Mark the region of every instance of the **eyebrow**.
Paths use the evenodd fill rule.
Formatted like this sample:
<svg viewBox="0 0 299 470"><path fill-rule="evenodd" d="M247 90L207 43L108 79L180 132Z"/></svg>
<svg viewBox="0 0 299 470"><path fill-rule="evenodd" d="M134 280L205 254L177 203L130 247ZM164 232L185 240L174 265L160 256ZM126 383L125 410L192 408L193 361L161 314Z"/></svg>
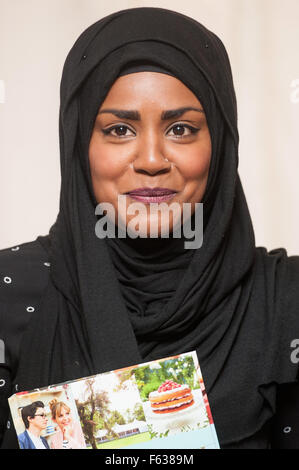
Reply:
<svg viewBox="0 0 299 470"><path fill-rule="evenodd" d="M109 109L103 109L97 114L102 114L106 113L113 114L121 119L138 120L142 120L139 112L135 110L131 110ZM190 111L196 111L202 113L204 113L203 109L194 107L182 107L176 109L163 111L161 115L161 120L166 120L181 117L185 112Z"/></svg>

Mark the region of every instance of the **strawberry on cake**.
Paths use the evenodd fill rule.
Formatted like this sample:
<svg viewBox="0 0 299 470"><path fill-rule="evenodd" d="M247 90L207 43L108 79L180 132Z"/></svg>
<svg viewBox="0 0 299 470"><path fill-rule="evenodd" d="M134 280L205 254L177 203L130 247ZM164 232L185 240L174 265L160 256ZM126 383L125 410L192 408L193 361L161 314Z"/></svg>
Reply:
<svg viewBox="0 0 299 470"><path fill-rule="evenodd" d="M177 412L193 405L194 401L192 393L190 387L187 385L182 385L175 382L171 380L166 380L156 391L149 393L149 399L151 406L152 411L156 414L171 413Z"/></svg>

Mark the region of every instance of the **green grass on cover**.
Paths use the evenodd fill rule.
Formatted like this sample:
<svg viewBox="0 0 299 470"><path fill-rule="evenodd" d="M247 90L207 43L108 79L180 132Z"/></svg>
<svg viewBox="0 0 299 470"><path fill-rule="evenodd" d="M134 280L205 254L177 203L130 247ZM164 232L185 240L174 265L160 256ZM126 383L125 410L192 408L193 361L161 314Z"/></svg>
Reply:
<svg viewBox="0 0 299 470"><path fill-rule="evenodd" d="M98 448L101 449L108 449L115 448L115 449L143 442L146 442L150 440L150 437L149 432L143 432L145 433L141 433L115 440L100 444L98 444Z"/></svg>

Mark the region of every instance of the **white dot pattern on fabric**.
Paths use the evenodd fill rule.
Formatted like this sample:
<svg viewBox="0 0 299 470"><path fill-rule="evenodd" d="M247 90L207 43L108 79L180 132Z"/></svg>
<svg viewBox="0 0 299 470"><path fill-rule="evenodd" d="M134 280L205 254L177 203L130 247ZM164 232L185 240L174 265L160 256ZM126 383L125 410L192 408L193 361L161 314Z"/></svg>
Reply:
<svg viewBox="0 0 299 470"><path fill-rule="evenodd" d="M4 379L0 379L0 387L3 387L5 384L6 383Z"/></svg>
<svg viewBox="0 0 299 470"><path fill-rule="evenodd" d="M10 277L6 276L7 277L3 277L5 278L3 279L5 283L9 284L10 282L11 284L12 280Z"/></svg>
<svg viewBox="0 0 299 470"><path fill-rule="evenodd" d="M7 429L10 429L10 421L7 421Z"/></svg>
<svg viewBox="0 0 299 470"><path fill-rule="evenodd" d="M34 312L35 309L33 308L35 307L29 306L26 308L27 312Z"/></svg>
<svg viewBox="0 0 299 470"><path fill-rule="evenodd" d="M20 247L18 245L17 247L11 248L11 251L18 251Z"/></svg>
<svg viewBox="0 0 299 470"><path fill-rule="evenodd" d="M284 428L283 430L284 434L285 432L286 434L291 432L291 428L292 427L288 426Z"/></svg>
<svg viewBox="0 0 299 470"><path fill-rule="evenodd" d="M51 265L49 262L45 262L44 265L48 267Z"/></svg>

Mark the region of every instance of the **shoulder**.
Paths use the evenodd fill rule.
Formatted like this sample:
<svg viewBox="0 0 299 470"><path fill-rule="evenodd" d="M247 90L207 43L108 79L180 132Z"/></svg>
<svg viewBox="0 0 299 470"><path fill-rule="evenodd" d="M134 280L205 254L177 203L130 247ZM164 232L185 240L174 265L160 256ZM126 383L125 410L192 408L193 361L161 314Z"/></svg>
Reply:
<svg viewBox="0 0 299 470"><path fill-rule="evenodd" d="M46 251L37 239L36 240L0 250L0 302L11 302L29 299L31 294L37 294L44 288L48 281L50 264L48 260L48 256Z"/></svg>
<svg viewBox="0 0 299 470"><path fill-rule="evenodd" d="M49 265L47 252L37 239L30 242L20 244L15 246L0 250L0 275L1 295L0 300L8 299L11 297L10 293L14 292L14 297L16 292L23 294L30 290L38 290L39 287L43 287L44 283L47 282Z"/></svg>
<svg viewBox="0 0 299 470"><path fill-rule="evenodd" d="M290 321L292 316L298 329L299 327L299 256L288 256L287 251L282 248L276 249L268 252L263 248L257 248L258 255L264 260L261 264L262 268L259 272L265 279L266 286L266 290L273 293L276 306L280 306L281 313Z"/></svg>
<svg viewBox="0 0 299 470"><path fill-rule="evenodd" d="M18 434L18 439L19 445L21 449L25 449L31 447L28 444L28 440L30 443L30 439L28 434L26 430L24 432L19 435Z"/></svg>
<svg viewBox="0 0 299 470"><path fill-rule="evenodd" d="M292 298L294 294L298 295L298 299L299 297L299 256L292 256L287 258L287 272L288 294L288 298Z"/></svg>
<svg viewBox="0 0 299 470"><path fill-rule="evenodd" d="M276 270L273 269L273 273L277 288L277 294L281 291L281 297L283 298L285 307L294 305L297 306L297 311L299 316L299 256L288 256L286 249L276 249L268 252L268 263L270 259Z"/></svg>
<svg viewBox="0 0 299 470"><path fill-rule="evenodd" d="M257 258L261 259L264 272L267 273L269 279L271 278L278 283L285 284L287 283L288 287L292 287L288 294L293 294L295 288L297 294L298 288L295 287L298 286L299 280L299 256L288 256L287 251L283 248L279 248L274 250L268 251L264 248L259 247L256 251L257 255Z"/></svg>
<svg viewBox="0 0 299 470"><path fill-rule="evenodd" d="M26 439L27 435L27 431L25 429L25 431L18 435L18 440L22 442Z"/></svg>

